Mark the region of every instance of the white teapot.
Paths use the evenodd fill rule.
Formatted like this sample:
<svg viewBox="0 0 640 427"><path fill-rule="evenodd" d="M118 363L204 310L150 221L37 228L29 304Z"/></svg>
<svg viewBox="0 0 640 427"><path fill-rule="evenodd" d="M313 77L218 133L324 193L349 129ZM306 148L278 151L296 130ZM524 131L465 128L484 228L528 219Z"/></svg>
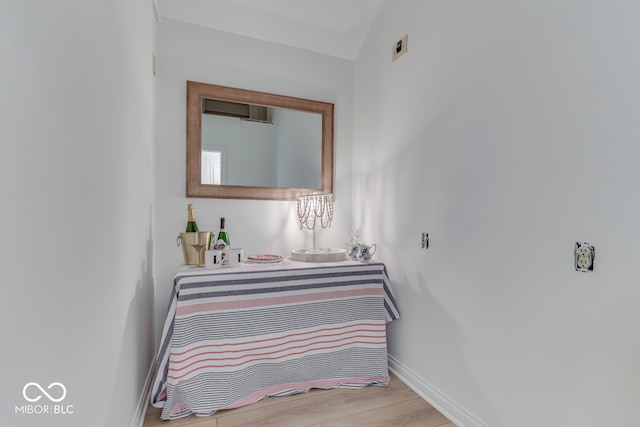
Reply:
<svg viewBox="0 0 640 427"><path fill-rule="evenodd" d="M347 254L347 255L351 260L356 261L358 260L359 250L359 244L356 242L352 243L345 243L345 247Z"/></svg>
<svg viewBox="0 0 640 427"><path fill-rule="evenodd" d="M358 261L363 262L368 262L375 253L377 248L375 243L374 245L369 246L363 243L361 243L357 245L358 249L357 256Z"/></svg>

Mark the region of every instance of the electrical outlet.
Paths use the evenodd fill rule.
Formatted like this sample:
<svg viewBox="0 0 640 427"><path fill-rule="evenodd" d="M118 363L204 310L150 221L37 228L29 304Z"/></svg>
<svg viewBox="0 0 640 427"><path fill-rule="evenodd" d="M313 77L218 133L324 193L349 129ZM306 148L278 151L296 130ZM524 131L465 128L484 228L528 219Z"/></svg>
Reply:
<svg viewBox="0 0 640 427"><path fill-rule="evenodd" d="M428 233L424 232L422 234L422 238L421 242L422 246L422 249L428 249L429 245L429 240Z"/></svg>
<svg viewBox="0 0 640 427"><path fill-rule="evenodd" d="M575 267L576 271L585 272L590 272L594 270L595 249L594 246L586 242L576 242L575 249Z"/></svg>
<svg viewBox="0 0 640 427"><path fill-rule="evenodd" d="M398 41L393 45L392 56L392 63L396 62L399 59L407 53L407 49L408 35L405 35L403 38Z"/></svg>

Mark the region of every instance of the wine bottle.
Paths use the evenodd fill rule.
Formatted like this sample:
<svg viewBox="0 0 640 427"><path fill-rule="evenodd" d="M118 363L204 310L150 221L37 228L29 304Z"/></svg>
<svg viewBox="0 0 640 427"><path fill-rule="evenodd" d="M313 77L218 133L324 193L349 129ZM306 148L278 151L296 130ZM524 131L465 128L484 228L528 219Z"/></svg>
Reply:
<svg viewBox="0 0 640 427"><path fill-rule="evenodd" d="M228 247L230 247L230 240L225 227L225 218L221 216L220 221L220 228L217 239L217 242L223 241L226 245Z"/></svg>
<svg viewBox="0 0 640 427"><path fill-rule="evenodd" d="M194 208L193 204L189 204L188 207L188 220L186 228L186 232L199 232L198 228L194 215Z"/></svg>

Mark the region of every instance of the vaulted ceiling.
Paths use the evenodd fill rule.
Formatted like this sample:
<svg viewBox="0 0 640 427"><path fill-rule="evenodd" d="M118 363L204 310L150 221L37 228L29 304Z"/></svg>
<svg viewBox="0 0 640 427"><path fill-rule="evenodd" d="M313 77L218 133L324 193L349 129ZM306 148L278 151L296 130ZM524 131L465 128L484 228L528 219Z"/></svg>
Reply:
<svg viewBox="0 0 640 427"><path fill-rule="evenodd" d="M255 38L352 60L356 58L373 23L385 0L158 0L160 17L176 20Z"/></svg>

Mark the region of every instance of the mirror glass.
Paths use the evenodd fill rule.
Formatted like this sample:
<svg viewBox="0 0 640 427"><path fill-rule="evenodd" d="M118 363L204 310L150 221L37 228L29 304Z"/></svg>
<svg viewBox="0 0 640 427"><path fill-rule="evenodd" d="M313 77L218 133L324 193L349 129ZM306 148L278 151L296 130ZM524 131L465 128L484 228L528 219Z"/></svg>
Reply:
<svg viewBox="0 0 640 427"><path fill-rule="evenodd" d="M211 100L204 99L202 122L201 184L212 184L235 185L270 187L321 188L321 168L322 118L321 114L271 107L263 107L246 104L216 102L215 108L209 105ZM237 110L241 112L233 114Z"/></svg>
<svg viewBox="0 0 640 427"><path fill-rule="evenodd" d="M209 197L284 200L294 200L299 195L315 192L332 193L333 175L333 104L247 90L193 82L187 82L187 197Z"/></svg>

